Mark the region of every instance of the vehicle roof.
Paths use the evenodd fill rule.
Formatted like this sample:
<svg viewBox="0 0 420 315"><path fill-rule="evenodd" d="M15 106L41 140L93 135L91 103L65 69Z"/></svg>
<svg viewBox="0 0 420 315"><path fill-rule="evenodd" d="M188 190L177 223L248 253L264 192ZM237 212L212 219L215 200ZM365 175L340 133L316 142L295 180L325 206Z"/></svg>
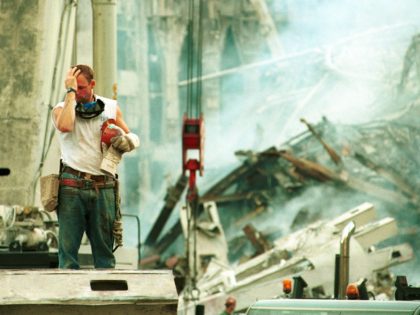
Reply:
<svg viewBox="0 0 420 315"><path fill-rule="evenodd" d="M346 309L354 311L358 309L363 310L370 310L378 312L383 311L405 311L409 310L413 311L420 307L420 301L389 301L367 300L342 300L320 299L274 299L272 300L262 300L258 301L251 306L249 310L266 309L289 310L335 310L346 310Z"/></svg>

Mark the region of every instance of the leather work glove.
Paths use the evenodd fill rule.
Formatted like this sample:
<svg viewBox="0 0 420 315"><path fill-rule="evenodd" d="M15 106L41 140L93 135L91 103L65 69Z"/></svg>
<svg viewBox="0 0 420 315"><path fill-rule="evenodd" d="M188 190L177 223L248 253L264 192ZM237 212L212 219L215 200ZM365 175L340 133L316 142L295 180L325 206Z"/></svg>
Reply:
<svg viewBox="0 0 420 315"><path fill-rule="evenodd" d="M111 140L112 147L113 147L120 152L123 153L129 152L133 150L138 147L139 147L140 143L138 136L133 133L127 133L129 134L124 134L119 136L113 137Z"/></svg>
<svg viewBox="0 0 420 315"><path fill-rule="evenodd" d="M122 153L117 150L112 146L108 147L105 143L101 143L102 147L103 157L100 167L101 170L113 176L117 173L117 169L118 165L120 162L122 157Z"/></svg>

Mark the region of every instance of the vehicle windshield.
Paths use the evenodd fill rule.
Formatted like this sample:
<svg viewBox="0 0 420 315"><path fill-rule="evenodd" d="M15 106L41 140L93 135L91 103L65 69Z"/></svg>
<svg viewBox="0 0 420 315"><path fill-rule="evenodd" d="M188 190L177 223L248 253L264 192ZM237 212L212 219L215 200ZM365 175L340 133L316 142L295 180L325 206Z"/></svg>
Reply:
<svg viewBox="0 0 420 315"><path fill-rule="evenodd" d="M247 315L359 315L363 314L388 315L400 315L411 314L416 315L420 314L420 301L359 301L337 300L267 300L258 302L249 309Z"/></svg>

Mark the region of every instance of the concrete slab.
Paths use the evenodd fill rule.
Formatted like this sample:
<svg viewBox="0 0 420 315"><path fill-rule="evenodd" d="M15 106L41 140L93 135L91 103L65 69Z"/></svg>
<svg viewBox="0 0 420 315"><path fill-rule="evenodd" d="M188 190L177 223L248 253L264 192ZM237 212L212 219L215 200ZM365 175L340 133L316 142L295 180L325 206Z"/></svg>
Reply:
<svg viewBox="0 0 420 315"><path fill-rule="evenodd" d="M107 270L78 270L78 271L42 269L43 270L0 270L0 314L12 315L17 314L96 314L100 315L115 314L176 314L178 297L171 271Z"/></svg>

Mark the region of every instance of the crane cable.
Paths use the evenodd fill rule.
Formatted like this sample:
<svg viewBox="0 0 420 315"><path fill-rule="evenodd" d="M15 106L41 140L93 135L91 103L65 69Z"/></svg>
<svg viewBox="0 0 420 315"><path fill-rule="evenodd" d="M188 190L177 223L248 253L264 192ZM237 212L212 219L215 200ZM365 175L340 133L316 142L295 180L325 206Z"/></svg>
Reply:
<svg viewBox="0 0 420 315"><path fill-rule="evenodd" d="M203 10L204 12L203 0L189 0L188 7L187 45L187 82L191 81L195 77L202 77L202 56L203 34ZM187 85L187 118L198 118L202 111L202 84L200 79L199 81ZM196 2L198 2L198 9L196 6ZM197 44L195 46L195 39L197 40ZM198 10L198 14L194 13ZM198 22L196 18L196 17L198 17Z"/></svg>
<svg viewBox="0 0 420 315"><path fill-rule="evenodd" d="M201 142L202 130L202 84L200 79L193 84L188 84L187 89L187 93L186 116L184 122L186 130L183 130L183 144L186 140L187 134L192 131L191 127L199 127L194 133L199 136L199 143L190 144L183 148L183 170L190 169L190 182L187 195L187 205L186 209L187 219L186 253L187 259L187 271L188 269L186 294L183 296L187 300L198 300L200 292L197 286L197 277L198 273L197 266L197 234L198 196L195 184L195 171L199 169L192 170L184 163L188 163L186 159L186 150L191 149L200 149L200 164L202 160L201 154L202 150ZM203 32L203 0L189 0L188 5L187 39L187 82L196 77L202 78L202 54ZM200 173L202 173L202 168L200 165ZM195 6L198 1L198 8ZM198 10L198 14L194 13ZM196 125L197 121L200 124Z"/></svg>

